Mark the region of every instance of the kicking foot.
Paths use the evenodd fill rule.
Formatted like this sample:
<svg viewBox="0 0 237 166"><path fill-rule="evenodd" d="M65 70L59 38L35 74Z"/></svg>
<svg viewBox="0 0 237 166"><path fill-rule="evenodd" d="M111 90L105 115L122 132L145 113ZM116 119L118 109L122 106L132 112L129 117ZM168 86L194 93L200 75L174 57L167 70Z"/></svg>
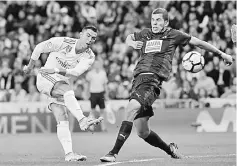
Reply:
<svg viewBox="0 0 237 166"><path fill-rule="evenodd" d="M84 161L88 158L86 156L78 154L71 152L65 155L65 161Z"/></svg>
<svg viewBox="0 0 237 166"><path fill-rule="evenodd" d="M116 158L115 154L114 154L110 152L109 153L102 157L100 159L101 162L115 162L116 160Z"/></svg>
<svg viewBox="0 0 237 166"><path fill-rule="evenodd" d="M182 155L178 153L178 146L174 143L170 143L169 146L171 150L171 152L170 156L175 159L181 159L184 157Z"/></svg>
<svg viewBox="0 0 237 166"><path fill-rule="evenodd" d="M83 117L85 118L81 119L79 123L81 130L85 131L86 130L91 126L96 125L97 125L102 122L103 118L101 117L100 117L97 119L92 119L87 117Z"/></svg>

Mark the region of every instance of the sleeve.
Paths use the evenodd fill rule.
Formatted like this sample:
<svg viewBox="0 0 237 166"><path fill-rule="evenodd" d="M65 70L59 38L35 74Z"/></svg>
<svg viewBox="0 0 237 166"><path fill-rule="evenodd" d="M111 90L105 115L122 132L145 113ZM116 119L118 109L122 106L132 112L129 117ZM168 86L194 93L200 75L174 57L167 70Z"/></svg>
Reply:
<svg viewBox="0 0 237 166"><path fill-rule="evenodd" d="M188 44L191 39L191 35L188 34L184 32L182 32L178 30L174 30L175 34L175 43L176 45L180 45L184 46Z"/></svg>
<svg viewBox="0 0 237 166"><path fill-rule="evenodd" d="M79 76L89 69L92 65L94 63L95 57L94 53L90 50L90 51L86 53L86 55L81 58L79 63L77 64L75 68L65 70L67 71L67 74L72 75L77 77Z"/></svg>
<svg viewBox="0 0 237 166"><path fill-rule="evenodd" d="M36 45L36 46L32 53L31 58L31 59L36 60L38 60L40 56L41 53L46 53L51 52L58 51L63 43L64 39L64 37L54 37L42 42Z"/></svg>
<svg viewBox="0 0 237 166"><path fill-rule="evenodd" d="M134 34L135 40L136 41L142 40L145 35L149 33L146 33L150 30L148 29L143 29L143 30L139 32L135 32Z"/></svg>

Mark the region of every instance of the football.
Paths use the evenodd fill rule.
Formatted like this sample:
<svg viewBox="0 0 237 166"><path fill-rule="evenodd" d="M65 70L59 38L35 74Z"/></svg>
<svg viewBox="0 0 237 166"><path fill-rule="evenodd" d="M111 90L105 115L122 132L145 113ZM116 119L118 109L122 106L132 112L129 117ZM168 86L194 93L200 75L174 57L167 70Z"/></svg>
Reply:
<svg viewBox="0 0 237 166"><path fill-rule="evenodd" d="M182 65L184 68L186 70L192 73L196 73L200 71L204 68L205 61L204 58L199 52L195 51L191 51L191 52L186 53L182 59Z"/></svg>

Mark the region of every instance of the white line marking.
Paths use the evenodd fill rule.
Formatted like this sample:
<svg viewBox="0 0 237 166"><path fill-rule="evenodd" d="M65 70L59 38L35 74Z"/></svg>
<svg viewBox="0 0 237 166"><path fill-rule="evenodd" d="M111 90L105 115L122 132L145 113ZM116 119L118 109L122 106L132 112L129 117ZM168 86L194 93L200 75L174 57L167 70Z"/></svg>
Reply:
<svg viewBox="0 0 237 166"><path fill-rule="evenodd" d="M93 166L108 166L120 164L131 163L145 162L149 161L153 161L164 160L168 158L152 158L150 159L144 159L138 160L134 159L136 160L131 160L119 162L115 162L103 164L95 165ZM227 157L236 156L236 154L221 154L219 155L211 155L195 156L187 156L183 159L196 158L202 158L217 157Z"/></svg>

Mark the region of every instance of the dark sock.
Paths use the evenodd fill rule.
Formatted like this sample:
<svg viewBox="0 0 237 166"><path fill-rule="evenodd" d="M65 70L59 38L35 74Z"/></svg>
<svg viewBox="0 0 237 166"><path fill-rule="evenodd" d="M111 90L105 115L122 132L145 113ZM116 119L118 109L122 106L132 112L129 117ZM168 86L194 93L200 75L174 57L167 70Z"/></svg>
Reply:
<svg viewBox="0 0 237 166"><path fill-rule="evenodd" d="M133 122L125 121L123 121L118 134L117 139L113 148L110 152L110 153L114 154L118 154L124 143L126 141L130 134L132 130Z"/></svg>
<svg viewBox="0 0 237 166"><path fill-rule="evenodd" d="M150 133L147 138L144 139L146 142L155 147L157 147L163 150L168 154L170 155L171 153L170 147L154 132L151 130Z"/></svg>

